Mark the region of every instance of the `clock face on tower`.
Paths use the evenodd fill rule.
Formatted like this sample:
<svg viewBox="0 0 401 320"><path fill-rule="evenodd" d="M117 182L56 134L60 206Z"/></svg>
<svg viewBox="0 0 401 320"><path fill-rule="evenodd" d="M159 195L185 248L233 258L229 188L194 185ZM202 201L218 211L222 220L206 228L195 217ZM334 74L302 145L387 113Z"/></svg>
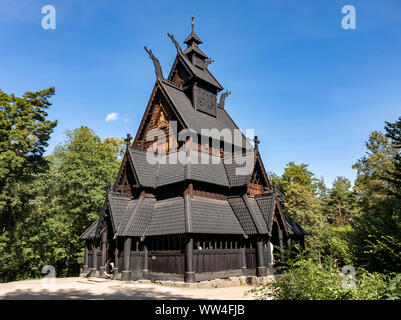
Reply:
<svg viewBox="0 0 401 320"><path fill-rule="evenodd" d="M216 104L217 104L216 100L216 96L215 94L200 87L197 87L197 94L196 109L203 112L213 116L216 116Z"/></svg>

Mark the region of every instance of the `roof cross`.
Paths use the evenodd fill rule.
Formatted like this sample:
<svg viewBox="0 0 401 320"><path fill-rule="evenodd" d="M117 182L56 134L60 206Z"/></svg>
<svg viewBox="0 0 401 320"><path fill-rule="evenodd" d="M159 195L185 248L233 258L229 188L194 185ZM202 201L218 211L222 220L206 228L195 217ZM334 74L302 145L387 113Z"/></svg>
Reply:
<svg viewBox="0 0 401 320"><path fill-rule="evenodd" d="M124 139L124 140L126 144L127 150L130 145L130 142L132 138L131 134L128 133L127 136L128 137Z"/></svg>
<svg viewBox="0 0 401 320"><path fill-rule="evenodd" d="M260 139L259 141L258 136L254 136L253 142L254 140L255 149L258 149L258 145L260 144Z"/></svg>
<svg viewBox="0 0 401 320"><path fill-rule="evenodd" d="M192 16L192 32L194 32L194 16Z"/></svg>

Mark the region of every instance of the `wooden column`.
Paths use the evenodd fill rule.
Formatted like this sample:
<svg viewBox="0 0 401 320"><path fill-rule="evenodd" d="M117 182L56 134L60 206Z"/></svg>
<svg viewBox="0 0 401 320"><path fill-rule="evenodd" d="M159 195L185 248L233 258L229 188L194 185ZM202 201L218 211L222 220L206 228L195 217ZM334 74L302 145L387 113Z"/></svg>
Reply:
<svg viewBox="0 0 401 320"><path fill-rule="evenodd" d="M185 257L186 263L185 278L185 282L190 283L194 283L195 281L194 261L193 260L193 238L194 237L190 236L187 238L186 251Z"/></svg>
<svg viewBox="0 0 401 320"><path fill-rule="evenodd" d="M281 262L284 263L285 259L284 255L284 251L283 236L283 232L281 228L279 226L278 230L279 244L280 250Z"/></svg>
<svg viewBox="0 0 401 320"><path fill-rule="evenodd" d="M96 239L93 239L92 242L92 264L90 277L95 277L97 274L97 254L96 243Z"/></svg>
<svg viewBox="0 0 401 320"><path fill-rule="evenodd" d="M115 241L114 259L114 263L115 265L113 271L113 279L116 279L118 276L119 271L118 267L119 259L118 240L118 238L116 238Z"/></svg>
<svg viewBox="0 0 401 320"><path fill-rule="evenodd" d="M241 242L241 266L242 272L245 276L246 268L247 270L246 261L246 253L245 248L246 250L245 242L243 239Z"/></svg>
<svg viewBox="0 0 401 320"><path fill-rule="evenodd" d="M257 268L257 276L260 277L266 276L266 268L264 264L263 249L263 238L260 236L258 236L256 240L256 248Z"/></svg>
<svg viewBox="0 0 401 320"><path fill-rule="evenodd" d="M88 240L86 240L85 243L84 258L83 273L87 273L89 270L89 264L88 266L89 260L89 245L90 245Z"/></svg>
<svg viewBox="0 0 401 320"><path fill-rule="evenodd" d="M122 276L121 280L126 281L130 280L131 278L130 264L131 244L131 239L130 237L126 237L124 241L124 246L123 267Z"/></svg>
<svg viewBox="0 0 401 320"><path fill-rule="evenodd" d="M102 254L100 270L100 277L103 277L104 275L106 262L107 256L107 250L106 252L107 246L107 224L104 229L102 234L101 245L101 254Z"/></svg>
<svg viewBox="0 0 401 320"><path fill-rule="evenodd" d="M148 278L148 272L149 274L148 265L148 250L146 242L144 242L143 245L144 257L143 274L143 278L146 279Z"/></svg>

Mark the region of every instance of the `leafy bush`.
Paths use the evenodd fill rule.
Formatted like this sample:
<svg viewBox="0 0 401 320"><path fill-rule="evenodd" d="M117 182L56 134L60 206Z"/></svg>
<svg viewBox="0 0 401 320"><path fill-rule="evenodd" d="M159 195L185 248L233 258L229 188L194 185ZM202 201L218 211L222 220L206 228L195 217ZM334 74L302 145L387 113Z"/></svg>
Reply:
<svg viewBox="0 0 401 320"><path fill-rule="evenodd" d="M349 225L342 227L337 227L329 225L321 232L319 241L321 246L321 250L322 256L328 256L337 261L340 266L345 265L352 264L352 256L349 244L350 242L350 235L353 231L352 227Z"/></svg>
<svg viewBox="0 0 401 320"><path fill-rule="evenodd" d="M377 273L368 273L362 270L356 274L356 288L348 288L343 285L344 280L344 275L340 273L338 268L333 259L329 258L324 258L325 262L321 264L310 259L301 259L296 262L291 262L289 267L285 272L278 276L271 282L260 288L252 291L258 299L272 298L278 300L377 300L383 298L387 287L385 276Z"/></svg>

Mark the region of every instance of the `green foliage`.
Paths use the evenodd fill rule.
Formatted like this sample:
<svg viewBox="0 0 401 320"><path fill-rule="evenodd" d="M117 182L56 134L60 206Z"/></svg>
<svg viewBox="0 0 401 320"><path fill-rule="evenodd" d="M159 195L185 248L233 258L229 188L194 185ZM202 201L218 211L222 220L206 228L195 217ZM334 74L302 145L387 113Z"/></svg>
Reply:
<svg viewBox="0 0 401 320"><path fill-rule="evenodd" d="M27 92L21 97L17 97L12 94L9 95L0 90L0 230L8 231L12 231L18 221L24 218L28 211L27 204L32 195L30 188L27 188L27 184L31 182L33 178L33 173L42 172L48 167L43 155L51 133L58 122L46 120L47 114L46 110L52 105L48 100L55 92L54 87L36 92Z"/></svg>
<svg viewBox="0 0 401 320"><path fill-rule="evenodd" d="M401 274L398 274L389 280L384 296L386 300L401 300Z"/></svg>
<svg viewBox="0 0 401 320"><path fill-rule="evenodd" d="M343 226L347 224L352 220L356 210L356 204L355 193L351 189L351 184L350 180L344 177L337 177L334 181L331 189L327 193L324 199L325 202L324 207L324 213L328 220L332 223L338 226Z"/></svg>
<svg viewBox="0 0 401 320"><path fill-rule="evenodd" d="M387 285L384 276L377 273L370 274L363 271L356 274L356 288L343 287L344 277L340 272L337 266L332 259L325 258L325 263L321 264L311 259L303 259L298 256L298 260L290 263L289 267L285 272L263 287L252 291L260 299L272 298L279 300L377 300L383 298Z"/></svg>
<svg viewBox="0 0 401 320"><path fill-rule="evenodd" d="M55 267L57 276L66 276L77 275L83 259L83 241L78 239L81 233L97 218L104 202L105 187L108 182L114 180L121 163L122 141L114 138L107 138L103 141L85 126L66 133L66 140L62 145L58 146L53 154L46 158L49 170L35 174L25 187L30 190L31 196L25 207L28 211L24 218L11 231L0 234L0 281L8 281L39 277L43 266L49 264Z"/></svg>
<svg viewBox="0 0 401 320"><path fill-rule="evenodd" d="M342 227L337 227L333 225L327 225L321 232L319 235L319 242L321 247L320 251L322 256L327 256L334 260L341 266L352 264L353 260L353 256L350 247L350 239L352 235L353 231L352 227L349 225Z"/></svg>
<svg viewBox="0 0 401 320"><path fill-rule="evenodd" d="M401 268L401 199L399 193L401 189L398 177L398 166L401 136L399 130L401 119L395 124L386 124L387 135L374 131L366 144L367 154L354 165L358 172L355 188L359 196L360 213L353 223L355 231L352 243L356 263L372 271L388 272L398 272Z"/></svg>

